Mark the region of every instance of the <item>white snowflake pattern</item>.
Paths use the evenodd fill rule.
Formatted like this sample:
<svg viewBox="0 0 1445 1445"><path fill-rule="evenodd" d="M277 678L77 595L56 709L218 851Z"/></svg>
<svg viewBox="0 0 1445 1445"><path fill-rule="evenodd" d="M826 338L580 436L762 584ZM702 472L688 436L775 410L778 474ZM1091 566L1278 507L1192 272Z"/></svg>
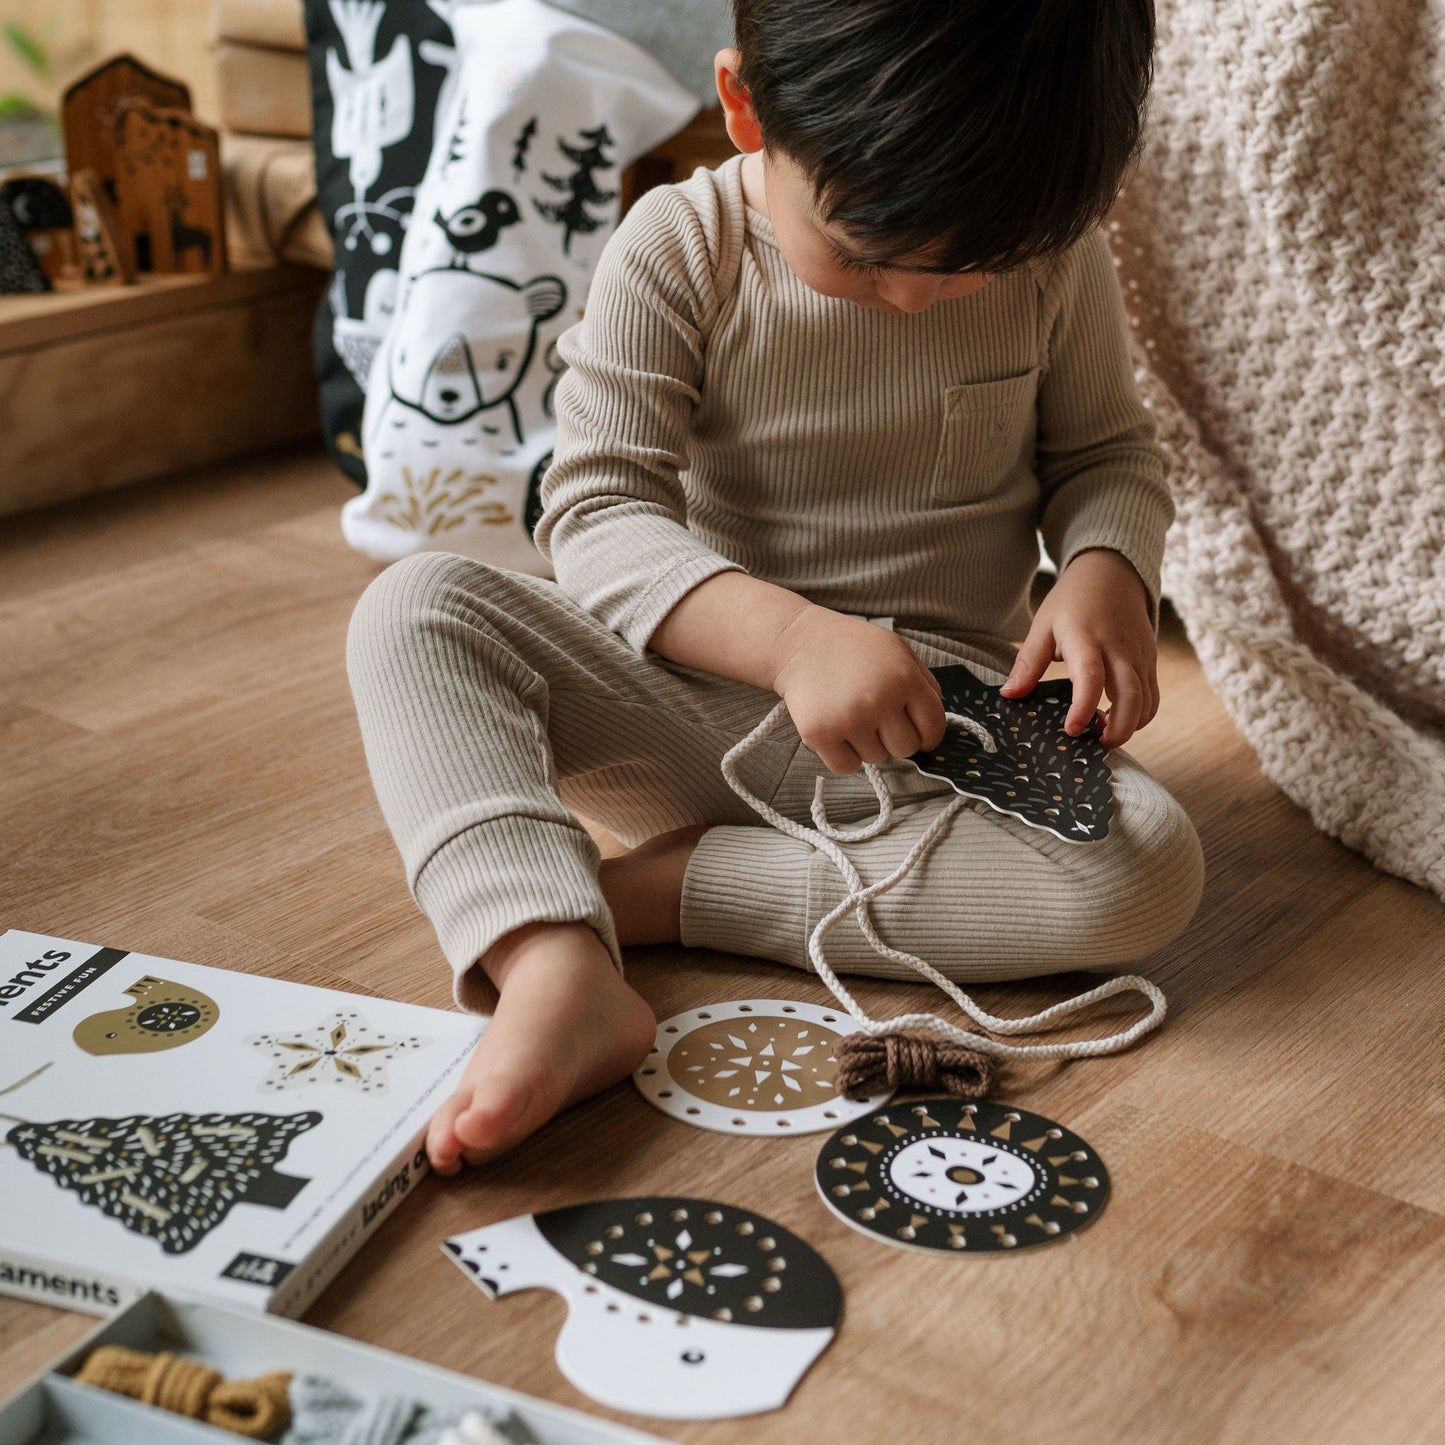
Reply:
<svg viewBox="0 0 1445 1445"><path fill-rule="evenodd" d="M748 1273L748 1266L732 1262L711 1263L719 1251L715 1248L693 1248L694 1241L689 1231L683 1228L675 1237L673 1247L650 1241L651 1256L632 1252L610 1255L611 1262L630 1268L644 1268L651 1263L652 1267L640 1282L644 1285L666 1280L664 1294L669 1301L678 1299L684 1292L687 1284L693 1284L710 1293L709 1279L733 1279Z"/></svg>
<svg viewBox="0 0 1445 1445"><path fill-rule="evenodd" d="M806 1107L820 1097L831 1097L836 1076L830 1050L819 1029L782 1020L767 1020L762 1028L756 1021L737 1026L737 1031L715 1025L684 1041L670 1064L675 1077L690 1088L701 1088L707 1080L737 1107L768 1109Z"/></svg>

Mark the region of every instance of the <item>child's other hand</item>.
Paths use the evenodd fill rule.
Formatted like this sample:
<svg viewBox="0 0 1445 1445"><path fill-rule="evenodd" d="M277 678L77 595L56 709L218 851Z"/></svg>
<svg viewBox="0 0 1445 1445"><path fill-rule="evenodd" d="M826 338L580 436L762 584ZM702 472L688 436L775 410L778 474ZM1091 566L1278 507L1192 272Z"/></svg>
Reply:
<svg viewBox="0 0 1445 1445"><path fill-rule="evenodd" d="M1121 746L1156 715L1159 701L1155 642L1145 587L1130 563L1118 552L1101 548L1076 553L1040 607L1001 694L1017 698L1029 693L1054 659L1065 661L1073 687L1073 700L1064 726L1071 736L1081 734L1095 715L1104 691L1111 702L1101 740L1110 748Z"/></svg>
<svg viewBox="0 0 1445 1445"><path fill-rule="evenodd" d="M947 729L939 682L902 639L880 626L811 604L796 615L778 639L777 661L771 686L783 700L802 740L836 774L854 774L865 763L878 764L938 745Z"/></svg>

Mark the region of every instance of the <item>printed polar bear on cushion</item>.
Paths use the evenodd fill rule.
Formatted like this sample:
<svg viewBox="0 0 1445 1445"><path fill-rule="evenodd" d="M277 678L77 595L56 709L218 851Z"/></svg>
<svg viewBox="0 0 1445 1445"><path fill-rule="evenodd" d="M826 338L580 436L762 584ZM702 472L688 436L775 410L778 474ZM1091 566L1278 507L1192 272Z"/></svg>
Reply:
<svg viewBox="0 0 1445 1445"><path fill-rule="evenodd" d="M444 426L460 423L487 409L506 403L516 444L525 440L513 395L525 375L535 350L538 323L555 316L566 302L566 287L556 276L542 276L520 286L502 278L453 266L421 273L408 283L408 295L389 355L389 386L392 397ZM442 318L468 317L467 333L437 324Z"/></svg>

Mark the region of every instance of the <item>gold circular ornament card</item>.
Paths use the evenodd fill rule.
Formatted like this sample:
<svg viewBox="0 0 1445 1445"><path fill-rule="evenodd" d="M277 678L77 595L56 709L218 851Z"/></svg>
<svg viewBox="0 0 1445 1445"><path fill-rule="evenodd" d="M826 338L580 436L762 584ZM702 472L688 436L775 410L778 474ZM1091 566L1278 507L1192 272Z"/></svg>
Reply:
<svg viewBox="0 0 1445 1445"><path fill-rule="evenodd" d="M713 1004L675 1016L660 1023L654 1047L633 1077L641 1094L663 1112L697 1127L725 1133L776 1136L823 1131L860 1117L888 1101L887 1092L862 1101L845 1100L836 1093L836 1066L832 1051L836 1040L857 1030L857 1024L843 1011L787 1000L759 999Z"/></svg>

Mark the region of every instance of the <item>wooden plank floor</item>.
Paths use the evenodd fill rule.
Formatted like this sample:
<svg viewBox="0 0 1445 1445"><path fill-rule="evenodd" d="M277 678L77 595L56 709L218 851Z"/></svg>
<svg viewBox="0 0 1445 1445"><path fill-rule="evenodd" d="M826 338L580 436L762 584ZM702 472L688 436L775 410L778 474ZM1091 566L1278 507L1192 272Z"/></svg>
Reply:
<svg viewBox="0 0 1445 1445"><path fill-rule="evenodd" d="M1186 804L1202 833L1210 878L1199 917L1164 962L1172 1015L1164 1030L1127 1056L1039 1068L1015 1080L1010 1099L1075 1126L1106 1158L1115 1194L1099 1224L1058 1247L1008 1259L949 1261L891 1250L850 1232L815 1199L810 1174L819 1139L744 1140L693 1132L653 1111L626 1085L569 1113L505 1162L457 1182L428 1181L309 1313L311 1323L587 1409L551 1361L562 1303L541 1293L488 1304L439 1253L441 1237L519 1212L625 1193L700 1193L751 1206L802 1234L830 1259L847 1291L844 1329L783 1412L745 1421L649 1429L686 1442L792 1442L805 1434L839 1442L1408 1442L1445 1439L1445 1082L1438 1043L1445 992L1445 910L1435 898L1381 874L1321 835L1260 776L1175 629L1163 647L1164 710L1134 750ZM342 667L342 639L353 600L375 570L342 545L336 514L349 489L311 452L273 457L0 523L0 923L435 1005L448 1003L447 981L428 926L413 909L368 784ZM638 952L629 975L660 1012L775 991L826 1002L817 981L754 962L670 948ZM92 1325L88 1318L0 1298L0 1392L7 1392ZM1061 995L1070 980L984 992L984 1002L1013 1011ZM916 989L869 983L865 1002L887 1013L922 1001Z"/></svg>

